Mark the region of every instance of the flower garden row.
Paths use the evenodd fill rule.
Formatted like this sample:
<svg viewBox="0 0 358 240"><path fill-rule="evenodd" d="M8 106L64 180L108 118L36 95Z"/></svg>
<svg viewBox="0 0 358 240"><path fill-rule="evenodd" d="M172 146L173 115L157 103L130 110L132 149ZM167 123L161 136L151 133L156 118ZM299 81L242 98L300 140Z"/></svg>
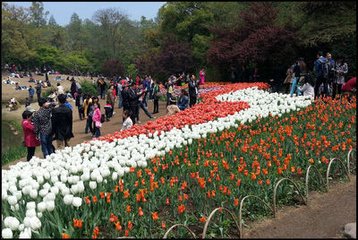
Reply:
<svg viewBox="0 0 358 240"><path fill-rule="evenodd" d="M48 157L45 161L35 158L28 163L20 163L2 172L2 203L3 237L72 237L109 237L124 236L147 237L161 237L170 225L177 223L200 226L214 207L223 206L237 213L240 199L249 194L257 194L265 199L271 196L272 186L280 176L294 175L300 177L309 164L323 165L332 157L355 146L355 103L317 102L311 105L312 100L301 97L293 98L280 94L270 94L265 91L253 88L253 84L237 84L224 86L203 96L203 102L176 118L166 117L125 132L101 138L108 141L93 141L62 150ZM261 88L267 88L265 84L255 84ZM200 112L206 106L206 112ZM256 202L249 202L253 207Z"/></svg>

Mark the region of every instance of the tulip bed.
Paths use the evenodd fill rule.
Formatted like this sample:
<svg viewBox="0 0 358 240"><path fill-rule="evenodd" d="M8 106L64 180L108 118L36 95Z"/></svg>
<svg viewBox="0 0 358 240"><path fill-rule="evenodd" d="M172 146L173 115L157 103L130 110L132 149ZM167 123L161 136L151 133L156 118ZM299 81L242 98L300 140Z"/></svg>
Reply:
<svg viewBox="0 0 358 240"><path fill-rule="evenodd" d="M239 202L245 196L254 194L268 201L272 198L274 184L283 177L302 179L308 166L315 165L321 172L325 171L330 158L345 155L348 150L356 147L355 126L356 102L325 100L314 101L301 97L291 98L287 95L266 92L268 85L261 83L243 83L219 86L201 94L201 103L174 116L163 117L125 131L102 137L96 140L59 151L43 160L34 157L29 163L25 162L12 166L10 170L2 172L2 237L96 238L125 236L161 238L171 225L178 223L185 224L200 233L209 214L216 207L223 206L238 216ZM233 222L229 219L220 218L210 227L210 236L222 237L233 234L226 231ZM268 214L256 201L248 201L244 215L253 219ZM281 194L279 203L289 203L287 194ZM184 232L178 231L180 237L188 236Z"/></svg>

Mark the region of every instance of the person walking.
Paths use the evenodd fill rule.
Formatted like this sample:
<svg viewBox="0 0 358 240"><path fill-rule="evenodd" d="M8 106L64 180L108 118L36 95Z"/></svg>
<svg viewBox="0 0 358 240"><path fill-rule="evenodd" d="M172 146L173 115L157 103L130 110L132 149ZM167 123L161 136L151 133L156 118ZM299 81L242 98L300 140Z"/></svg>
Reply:
<svg viewBox="0 0 358 240"><path fill-rule="evenodd" d="M192 74L191 78L188 84L189 86L189 93L190 101L189 106L191 107L195 105L197 101L198 89L198 82L194 74Z"/></svg>
<svg viewBox="0 0 358 240"><path fill-rule="evenodd" d="M94 123L94 137L97 138L101 136L101 132L100 129L102 127L101 118L102 116L99 103L95 103L93 104L94 108L94 112L92 118L92 119Z"/></svg>
<svg viewBox="0 0 358 240"><path fill-rule="evenodd" d="M52 129L55 136L54 139L57 143L57 148L60 149L64 148L69 146L69 143L70 139L74 137L72 130L73 130L73 119L72 112L69 108L65 106L67 96L65 94L61 94L58 96L59 106L53 109L52 112Z"/></svg>
<svg viewBox="0 0 358 240"><path fill-rule="evenodd" d="M31 85L30 85L28 90L29 94L29 100L31 104L33 101L33 97L35 93L34 87L33 89Z"/></svg>
<svg viewBox="0 0 358 240"><path fill-rule="evenodd" d="M28 161L34 156L36 147L40 145L40 141L37 138L35 132L35 127L32 121L32 118L33 112L26 110L22 113L22 127L24 135L24 144L26 148L27 146L27 161Z"/></svg>
<svg viewBox="0 0 358 240"><path fill-rule="evenodd" d="M153 114L159 113L159 100L160 96L161 92L160 94L159 82L157 81L156 80L153 88L153 103L154 105L153 110Z"/></svg>
<svg viewBox="0 0 358 240"><path fill-rule="evenodd" d="M43 153L44 158L54 152L52 145L52 123L51 119L52 111L50 104L46 99L41 97L38 103L40 107L38 111L33 114L33 122L35 126L35 132L38 137L40 140L41 145L41 149Z"/></svg>

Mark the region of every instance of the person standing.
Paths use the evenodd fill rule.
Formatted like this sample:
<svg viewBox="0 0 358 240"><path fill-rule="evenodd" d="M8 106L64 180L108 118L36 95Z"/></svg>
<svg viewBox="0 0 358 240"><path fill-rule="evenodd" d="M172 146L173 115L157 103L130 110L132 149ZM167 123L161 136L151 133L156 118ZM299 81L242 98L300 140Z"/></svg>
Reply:
<svg viewBox="0 0 358 240"><path fill-rule="evenodd" d="M118 81L117 85L117 89L118 103L118 107L120 110L123 106L123 102L122 93L123 87L121 81Z"/></svg>
<svg viewBox="0 0 358 240"><path fill-rule="evenodd" d="M137 84L136 86L133 82L129 87L128 96L130 111L130 113L133 124L137 123L138 122L139 114L139 97L145 92L140 92L138 93L136 88Z"/></svg>
<svg viewBox="0 0 358 240"><path fill-rule="evenodd" d="M65 106L67 96L65 94L61 94L58 96L58 100L60 105L52 110L52 127L56 142L57 142L57 148L60 149L64 148L69 146L69 143L70 139L74 137L72 130L73 130L73 119L72 112L69 108Z"/></svg>
<svg viewBox="0 0 358 240"><path fill-rule="evenodd" d="M333 81L332 86L332 99L335 99L337 92L340 96L342 87L345 82L345 76L348 72L348 64L344 61L345 60L341 58L337 60L335 68L336 76Z"/></svg>
<svg viewBox="0 0 358 240"><path fill-rule="evenodd" d="M195 105L197 101L198 89L198 81L196 79L195 75L193 74L188 84L189 86L189 90L190 104L189 102L190 107L194 106Z"/></svg>
<svg viewBox="0 0 358 240"><path fill-rule="evenodd" d="M327 58L323 57L321 52L320 51L317 55L317 59L314 63L314 70L317 80L316 78L316 83L314 88L315 90L315 98L317 98L320 96L319 89L322 83L323 85L323 94L324 96L328 95L328 85L327 81L329 68L328 70Z"/></svg>
<svg viewBox="0 0 358 240"><path fill-rule="evenodd" d="M167 107L170 103L170 99L174 96L172 96L174 92L173 82L172 82L171 78L168 78L167 82L165 87L166 87L167 92L166 97L167 95Z"/></svg>
<svg viewBox="0 0 358 240"><path fill-rule="evenodd" d="M40 143L36 136L35 131L35 127L32 121L32 118L33 112L26 110L25 110L22 115L23 120L22 121L22 125L24 136L24 144L26 148L27 146L27 161L28 161L34 156L36 147L40 145Z"/></svg>
<svg viewBox="0 0 358 240"><path fill-rule="evenodd" d="M293 76L292 83L290 91L290 96L292 97L295 92L297 92L297 86L301 77L302 76L304 75L306 70L306 66L302 58L299 58L295 64L294 63L293 70Z"/></svg>
<svg viewBox="0 0 358 240"><path fill-rule="evenodd" d="M106 103L109 103L111 106L111 110L109 112L108 117L111 118L113 114L113 110L115 101L115 90L113 85L112 84L107 92L106 97Z"/></svg>
<svg viewBox="0 0 358 240"><path fill-rule="evenodd" d="M160 93L159 82L157 81L156 80L153 88L153 101L154 105L153 110L153 114L159 113L159 101Z"/></svg>
<svg viewBox="0 0 358 240"><path fill-rule="evenodd" d="M82 121L84 117L84 109L83 107L84 99L82 91L82 89L79 89L75 100L75 105L77 106L79 115L79 119Z"/></svg>
<svg viewBox="0 0 358 240"><path fill-rule="evenodd" d="M93 123L92 116L93 118L94 109L92 97L91 99L89 95L85 102L88 103L87 112L86 110L87 118L85 129L85 133L87 134L89 129L92 135L94 135Z"/></svg>
<svg viewBox="0 0 358 240"><path fill-rule="evenodd" d="M73 99L76 99L77 87L76 81L73 77L71 80L71 83L72 81L70 88L71 94Z"/></svg>
<svg viewBox="0 0 358 240"><path fill-rule="evenodd" d="M94 137L97 138L100 136L101 136L100 128L102 127L101 119L102 113L101 115L100 105L97 103L95 103L93 104L94 108L94 112L92 118L93 123L94 121Z"/></svg>
<svg viewBox="0 0 358 240"><path fill-rule="evenodd" d="M28 90L29 94L29 100L32 104L33 100L33 97L35 93L34 87L33 89L31 85L30 85Z"/></svg>
<svg viewBox="0 0 358 240"><path fill-rule="evenodd" d="M40 82L39 80L36 86L37 101L38 99L38 102L41 97L42 87L42 86Z"/></svg>
<svg viewBox="0 0 358 240"><path fill-rule="evenodd" d="M328 68L328 75L327 80L328 86L332 87L333 83L333 82L335 79L335 65L336 65L335 61L332 57L331 53L327 53L326 56Z"/></svg>
<svg viewBox="0 0 358 240"><path fill-rule="evenodd" d="M35 132L38 137L39 135L39 137L44 158L54 152L53 150L52 143L52 120L51 122L52 109L50 108L50 104L46 99L41 97L38 102L40 107L38 111L33 114L33 122L35 126Z"/></svg>
<svg viewBox="0 0 358 240"><path fill-rule="evenodd" d="M199 79L200 77L199 85L203 85L205 82L205 78L206 74L204 68L202 68L199 73Z"/></svg>
<svg viewBox="0 0 358 240"><path fill-rule="evenodd" d="M89 101L91 99L89 94L85 94L84 96L83 107L84 119L86 119L88 115L88 111Z"/></svg>

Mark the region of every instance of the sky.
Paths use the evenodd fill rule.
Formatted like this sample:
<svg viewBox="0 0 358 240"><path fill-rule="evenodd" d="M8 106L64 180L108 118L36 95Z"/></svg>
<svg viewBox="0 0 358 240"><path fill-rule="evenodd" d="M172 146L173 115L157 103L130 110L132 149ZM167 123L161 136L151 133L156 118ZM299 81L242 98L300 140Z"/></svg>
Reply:
<svg viewBox="0 0 358 240"><path fill-rule="evenodd" d="M48 20L52 14L53 15L57 23L62 26L69 24L72 13L77 13L82 20L87 18L92 20L92 18L95 12L100 9L113 8L118 8L122 12L128 15L129 19L134 20L140 20L142 15L148 19L154 19L157 15L159 8L165 4L165 2L43 2L45 11L49 11ZM8 2L9 4L18 6L27 7L31 7L31 2Z"/></svg>

